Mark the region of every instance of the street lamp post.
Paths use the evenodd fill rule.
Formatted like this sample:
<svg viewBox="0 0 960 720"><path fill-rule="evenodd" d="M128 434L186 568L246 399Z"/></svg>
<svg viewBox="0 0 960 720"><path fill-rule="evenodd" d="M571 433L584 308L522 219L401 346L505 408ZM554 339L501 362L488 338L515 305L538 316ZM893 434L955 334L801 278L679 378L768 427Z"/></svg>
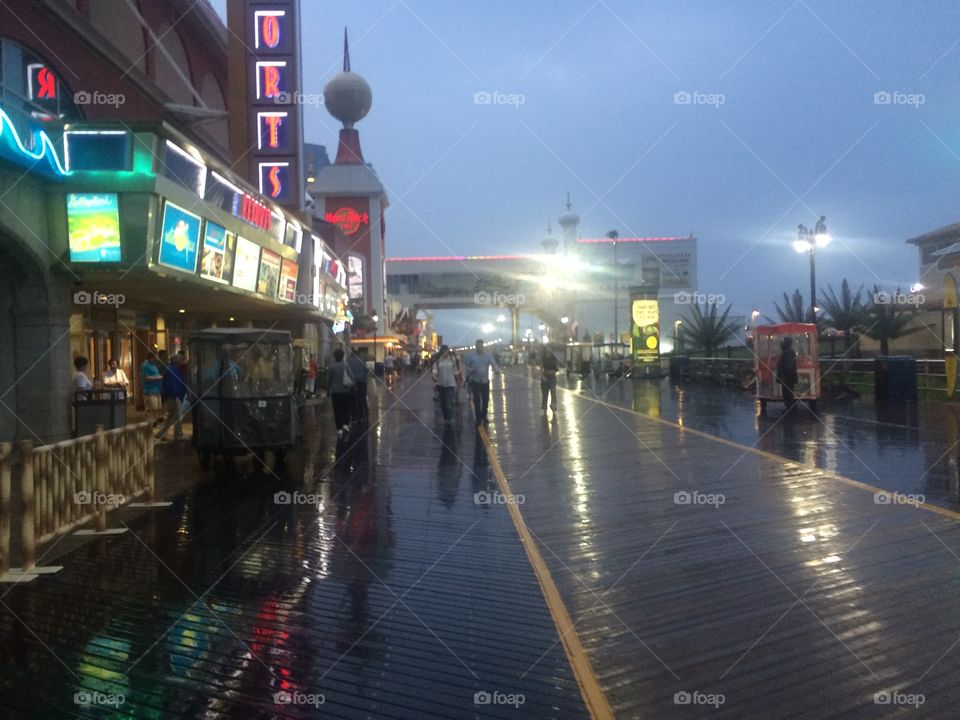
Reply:
<svg viewBox="0 0 960 720"><path fill-rule="evenodd" d="M614 257L613 270L613 294L614 316L614 332L615 352L619 350L618 313L618 289L617 274L618 266L617 241L619 234L617 230L612 230L607 233L607 237L613 241L613 253Z"/></svg>
<svg viewBox="0 0 960 720"><path fill-rule="evenodd" d="M816 323L816 276L815 253L817 246L826 246L832 240L826 229L825 216L821 216L814 229L810 230L802 224L798 226L798 236L793 248L800 253L809 253L810 267L810 305L812 322Z"/></svg>
<svg viewBox="0 0 960 720"><path fill-rule="evenodd" d="M374 369L374 373L376 373L377 353L377 341L378 325L379 319L378 315L373 315L371 318L374 324L374 336L373 353Z"/></svg>
<svg viewBox="0 0 960 720"><path fill-rule="evenodd" d="M680 328L682 324L682 319L677 319L679 320L674 321L674 353L680 352L680 345L679 341L680 333Z"/></svg>

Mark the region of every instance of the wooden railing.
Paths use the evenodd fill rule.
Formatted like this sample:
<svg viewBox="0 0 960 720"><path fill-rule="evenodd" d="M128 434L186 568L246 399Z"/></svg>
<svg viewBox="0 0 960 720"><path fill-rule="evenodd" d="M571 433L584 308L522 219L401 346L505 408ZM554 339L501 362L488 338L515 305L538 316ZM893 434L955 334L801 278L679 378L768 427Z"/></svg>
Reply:
<svg viewBox="0 0 960 720"><path fill-rule="evenodd" d="M30 440L20 441L18 463L14 466L11 443L0 444L0 574L10 569L11 537L20 539L21 569L27 572L36 565L36 547L54 539L93 519L97 531L105 531L107 512L145 494L147 503L154 501L154 440L150 422L145 422L106 431L99 425L95 434L35 448ZM13 467L18 470L14 479Z"/></svg>

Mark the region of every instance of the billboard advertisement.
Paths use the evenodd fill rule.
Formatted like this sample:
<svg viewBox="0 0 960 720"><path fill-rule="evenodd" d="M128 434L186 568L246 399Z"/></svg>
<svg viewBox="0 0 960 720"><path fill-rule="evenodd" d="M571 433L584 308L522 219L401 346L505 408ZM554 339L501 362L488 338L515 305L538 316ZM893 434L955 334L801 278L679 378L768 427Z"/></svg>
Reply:
<svg viewBox="0 0 960 720"><path fill-rule="evenodd" d="M260 264L257 288L258 294L265 295L269 297L277 297L278 293L281 259L281 255L263 248Z"/></svg>
<svg viewBox="0 0 960 720"><path fill-rule="evenodd" d="M192 274L196 272L200 240L201 217L168 201L164 207L158 264Z"/></svg>
<svg viewBox="0 0 960 720"><path fill-rule="evenodd" d="M218 224L207 221L205 227L200 273L201 277L225 284L229 284L232 275L233 253L235 249L235 239L234 235Z"/></svg>
<svg viewBox="0 0 960 720"><path fill-rule="evenodd" d="M233 285L238 288L252 292L256 290L259 267L260 251L260 246L238 235L234 266Z"/></svg>
<svg viewBox="0 0 960 720"><path fill-rule="evenodd" d="M122 258L121 247L118 197L116 193L68 193L67 198L67 208L69 252L71 262L90 262L99 263L120 262Z"/></svg>
<svg viewBox="0 0 960 720"><path fill-rule="evenodd" d="M657 299L633 299L631 305L632 330L631 335L634 363L646 363L659 362L660 349L659 340L659 305Z"/></svg>
<svg viewBox="0 0 960 720"><path fill-rule="evenodd" d="M287 302L296 302L297 286L298 266L296 262L284 258L282 261L278 291L278 298Z"/></svg>

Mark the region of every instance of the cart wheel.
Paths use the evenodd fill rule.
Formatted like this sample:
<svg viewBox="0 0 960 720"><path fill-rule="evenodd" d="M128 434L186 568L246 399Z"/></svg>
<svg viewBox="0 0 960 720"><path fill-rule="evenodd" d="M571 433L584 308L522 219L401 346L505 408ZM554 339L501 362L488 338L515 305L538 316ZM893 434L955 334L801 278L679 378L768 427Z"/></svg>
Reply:
<svg viewBox="0 0 960 720"><path fill-rule="evenodd" d="M760 415L762 416L766 415L766 410L767 400L763 399L759 399L760 409Z"/></svg>
<svg viewBox="0 0 960 720"><path fill-rule="evenodd" d="M201 469L205 470L209 469L211 463L212 457L212 452L208 450L202 450L198 452L199 462Z"/></svg>

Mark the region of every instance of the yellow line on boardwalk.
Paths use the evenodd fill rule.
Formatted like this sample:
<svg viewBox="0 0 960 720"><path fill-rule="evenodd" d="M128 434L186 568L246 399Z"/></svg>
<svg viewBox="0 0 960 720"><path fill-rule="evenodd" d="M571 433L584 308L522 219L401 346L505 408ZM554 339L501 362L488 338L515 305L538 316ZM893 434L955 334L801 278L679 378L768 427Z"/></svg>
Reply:
<svg viewBox="0 0 960 720"><path fill-rule="evenodd" d="M860 481L811 465L802 464L773 453L733 441L662 418L648 415L610 402L589 397L569 388L559 388L581 399L634 415L641 418L677 429L682 433L687 433L698 436L793 467L815 470L825 477L859 489L892 497L895 493L886 489ZM911 502L908 504L955 520L960 520L960 512L924 502Z"/></svg>
<svg viewBox="0 0 960 720"><path fill-rule="evenodd" d="M599 720L614 718L613 712L592 668L559 592L516 503L506 503L556 626L585 703L592 717ZM512 492L500 464L498 456L485 429L481 426L478 430L484 444L494 474L503 495L512 498Z"/></svg>

